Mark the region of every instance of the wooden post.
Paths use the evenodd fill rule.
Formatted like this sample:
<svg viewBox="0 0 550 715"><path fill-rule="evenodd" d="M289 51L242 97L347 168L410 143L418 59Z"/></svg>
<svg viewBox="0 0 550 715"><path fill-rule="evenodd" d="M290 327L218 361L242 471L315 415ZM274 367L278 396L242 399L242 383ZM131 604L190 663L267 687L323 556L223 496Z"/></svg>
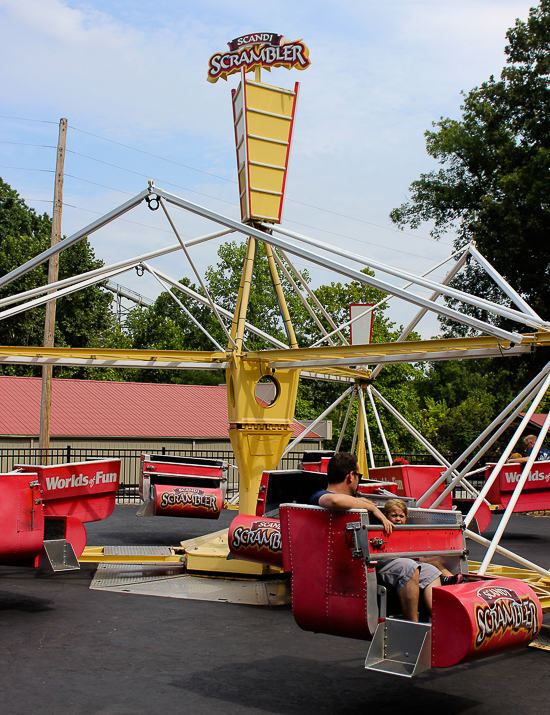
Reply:
<svg viewBox="0 0 550 715"><path fill-rule="evenodd" d="M62 118L59 125L59 131L54 192L51 239L51 246L58 244L61 239L62 199L64 171L64 162L68 119ZM41 464L46 465L48 461L48 452L50 441L50 430L52 379L53 365L43 365L42 378L39 446L41 450ZM46 310L44 336L44 347L54 347L54 342L56 299L46 303ZM48 284L58 281L59 253L50 258L48 269Z"/></svg>

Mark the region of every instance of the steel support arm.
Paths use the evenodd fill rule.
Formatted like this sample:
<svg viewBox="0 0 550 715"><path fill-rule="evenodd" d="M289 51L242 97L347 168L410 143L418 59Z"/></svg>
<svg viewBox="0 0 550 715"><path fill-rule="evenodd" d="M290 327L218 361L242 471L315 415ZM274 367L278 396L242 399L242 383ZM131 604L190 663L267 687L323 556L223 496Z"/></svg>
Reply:
<svg viewBox="0 0 550 715"><path fill-rule="evenodd" d="M245 235L253 237L261 241L266 241L272 245L305 259L346 276L361 283L367 284L412 303L483 332L514 343L521 343L522 338L520 334L510 332L489 324L448 307L439 305L405 290L337 262L327 257L321 256L301 247L289 243L250 226L184 199L162 189L155 187L154 192L168 201L194 213L214 221ZM521 313L521 322L524 323L524 315ZM439 288L441 284L434 284L434 287Z"/></svg>
<svg viewBox="0 0 550 715"><path fill-rule="evenodd" d="M66 249L114 220L129 211L143 201L149 193L147 189L113 210L72 235L33 258L4 276L0 280L0 287L8 284L37 266L45 262L55 255Z"/></svg>

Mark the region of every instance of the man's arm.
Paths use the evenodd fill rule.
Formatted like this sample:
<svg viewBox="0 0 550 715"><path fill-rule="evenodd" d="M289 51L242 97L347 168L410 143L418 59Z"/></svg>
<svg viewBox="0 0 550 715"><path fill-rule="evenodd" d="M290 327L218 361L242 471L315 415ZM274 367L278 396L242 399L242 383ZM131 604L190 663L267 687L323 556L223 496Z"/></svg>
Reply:
<svg viewBox="0 0 550 715"><path fill-rule="evenodd" d="M319 499L319 506L334 511L345 511L349 509L366 509L380 520L382 523L385 533L390 534L393 529L393 525L384 515L373 502L365 498L359 498L344 494L332 493L325 493Z"/></svg>

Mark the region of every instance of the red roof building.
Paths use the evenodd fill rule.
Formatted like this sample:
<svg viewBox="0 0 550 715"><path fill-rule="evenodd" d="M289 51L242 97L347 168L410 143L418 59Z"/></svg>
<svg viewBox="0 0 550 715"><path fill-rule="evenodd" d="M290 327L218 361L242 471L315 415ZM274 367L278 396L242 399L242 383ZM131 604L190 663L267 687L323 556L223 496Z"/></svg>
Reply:
<svg viewBox="0 0 550 715"><path fill-rule="evenodd" d="M199 449L230 450L226 386L136 383L69 379L53 379L50 435L52 447L71 444L78 448L90 447L114 449L115 442L125 449L156 450L160 443L171 449ZM0 447L7 448L15 446L38 448L41 393L41 378L0 376ZM322 436L313 432L304 441L303 448L322 449ZM293 425L293 438L304 432L305 426L296 421Z"/></svg>

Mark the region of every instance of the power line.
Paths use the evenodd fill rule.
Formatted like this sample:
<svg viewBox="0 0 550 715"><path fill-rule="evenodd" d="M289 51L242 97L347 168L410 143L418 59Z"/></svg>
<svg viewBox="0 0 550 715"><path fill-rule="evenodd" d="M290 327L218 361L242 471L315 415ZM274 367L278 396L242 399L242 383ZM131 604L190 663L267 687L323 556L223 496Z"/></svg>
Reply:
<svg viewBox="0 0 550 715"><path fill-rule="evenodd" d="M16 142L10 141L6 141L0 140L0 143L14 145L20 145L37 147L46 148L57 148L56 146L52 145L43 145L31 143Z"/></svg>
<svg viewBox="0 0 550 715"><path fill-rule="evenodd" d="M202 170L184 164L140 149L109 139L75 127L71 125L68 127L74 130L94 137L137 152L189 169L200 173L232 183L237 183L236 181Z"/></svg>
<svg viewBox="0 0 550 715"><path fill-rule="evenodd" d="M327 233L353 241L410 256L420 258L424 260L434 260L427 257L375 243L341 234L317 227L290 220L286 220L290 223ZM114 191L128 195L133 196L132 193L104 185L73 175L66 173L65 176L71 178ZM236 207L238 204L206 194L188 189L184 187L166 182L162 182L189 192L229 204ZM102 160L93 159L96 161L106 164L115 168L120 168L131 173L144 177L148 176L122 167L118 167ZM55 173L53 170L33 169L25 169L14 167L0 166L0 168L9 168L14 169Z"/></svg>
<svg viewBox="0 0 550 715"><path fill-rule="evenodd" d="M286 219L289 223L317 230L363 244L419 258L423 260L433 260L428 257L375 243L373 242L355 238L317 227ZM329 210L320 208L309 204L289 199L289 200L304 206L323 211L339 216L350 219L405 235L412 235L423 240L433 241L435 239L430 239L376 224L342 214ZM141 177L149 179L148 175L102 160L71 150L67 150L67 152ZM186 187L159 179L163 184L181 189L188 192L235 206L239 206L237 203L226 200L210 195L192 190ZM65 176L110 190L119 192L128 195L134 195L128 192L104 185L83 178L68 174L65 174ZM124 147L161 159L163 158L149 153L79 129L70 127L75 130L115 144L119 144ZM9 168L19 170L31 170L55 173L51 170L29 169L5 166L0 168ZM444 245L452 245L445 242L438 242ZM166 161L176 164L178 163L166 159ZM182 164L181 166L194 169ZM217 175L210 174L212 177Z"/></svg>
<svg viewBox="0 0 550 715"><path fill-rule="evenodd" d="M159 231L171 234L173 234L173 231L168 229L162 229L162 228L140 223L126 219L119 218L118 220L140 226ZM98 215L102 215L101 212L96 211L82 207L77 206L63 203L63 208L68 207L79 210L93 213ZM193 238L193 237L180 232L180 235L189 238Z"/></svg>
<svg viewBox="0 0 550 715"><path fill-rule="evenodd" d="M69 125L71 129L123 147L188 169L214 177L227 182L237 184L237 181L195 168L155 154L124 144L90 132L85 131ZM354 217L296 200L287 197L287 201L345 218L376 227L391 231L395 233L412 236L433 243L435 239L426 237L385 226ZM449 243L438 241L438 243L451 246ZM174 183L170 185L176 186Z"/></svg>
<svg viewBox="0 0 550 715"><path fill-rule="evenodd" d="M287 219L287 222L315 230L321 231L333 235L357 242L392 251L426 260L434 261L434 259L405 251L388 247L383 245L355 238L317 227L293 221Z"/></svg>
<svg viewBox="0 0 550 715"><path fill-rule="evenodd" d="M0 196L0 200L10 200L17 201L25 203L26 201L35 202L40 202L53 203L53 200L35 199L30 198L24 199L20 197L4 196Z"/></svg>
<svg viewBox="0 0 550 715"><path fill-rule="evenodd" d="M0 168L2 168L18 170L33 171L51 173L55 173L55 171L53 170L38 169L34 168L20 167L16 167L10 166L0 165Z"/></svg>
<svg viewBox="0 0 550 715"><path fill-rule="evenodd" d="M154 158L231 183L238 184L234 180L202 170L150 152L145 151L82 129L69 125L73 130ZM287 197L287 201L310 208L378 228L402 235L406 235L433 243L437 239L430 238L382 225L313 205ZM147 175L136 172L71 150L66 151L125 171L147 178ZM216 199L223 202L238 205L231 202L191 190L185 187L161 180L166 185L173 186L203 196ZM16 119L23 121L42 121L55 124L57 122L47 122L43 120L38 120L0 116L1 118ZM48 145L25 144L29 146L42 146L50 148L55 148ZM442 245L452 246L452 244L442 241L436 241ZM1 142L13 144L24 144L16 142ZM412 254L402 251L408 255L417 256L417 254ZM370 245L381 246L366 241Z"/></svg>
<svg viewBox="0 0 550 715"><path fill-rule="evenodd" d="M144 178L150 178L150 175L141 173L115 164L79 153L71 150L67 150L67 153L71 153L93 161L107 165L113 168L116 168L141 177ZM175 187L198 195L213 199L236 206L239 204L229 201L189 189L186 187L169 182L159 178L159 182L166 185Z"/></svg>
<svg viewBox="0 0 550 715"><path fill-rule="evenodd" d="M117 192L125 194L125 195L134 196L134 194L126 191L111 187L79 177L65 173L64 176L66 177L73 178L80 181L111 190Z"/></svg>
<svg viewBox="0 0 550 715"><path fill-rule="evenodd" d="M69 125L73 130L131 150L179 166L231 183L237 184L238 182L176 161L125 144ZM396 233L410 236L433 243L436 239L430 238L371 222L324 208L313 205L293 199L287 197L287 201L345 218ZM70 150L66 150L74 154L118 168L127 171L131 170L116 166L88 156ZM9 117L0 114L0 118L17 119L24 121L31 121L58 124L55 122L48 122L45 120L39 120ZM193 191L184 187L166 182L162 182L189 191ZM452 244L441 241L436 241L442 245L452 246ZM132 172L144 177L146 175L136 172ZM209 196L198 192L192 192L205 196ZM35 145L29 144L29 146L46 146L44 145ZM16 144L16 142L1 142L4 143L11 143ZM221 199L217 199L229 203L233 203Z"/></svg>
<svg viewBox="0 0 550 715"><path fill-rule="evenodd" d="M349 216L330 210L318 207L292 199L288 199L289 201L311 208L342 217L347 218L372 226L382 228L401 235L407 235L424 240L428 241L432 243L436 242L443 245L447 245L452 247L452 244L441 241L437 241L434 239L421 236L386 226L384 226L358 218ZM412 256L416 254L408 254Z"/></svg>
<svg viewBox="0 0 550 715"><path fill-rule="evenodd" d="M4 115L0 115L0 118L13 119L11 120L25 121L43 123L54 124L58 125L60 123L54 121L42 120L26 118L8 116Z"/></svg>
<svg viewBox="0 0 550 715"><path fill-rule="evenodd" d="M389 247L362 239L358 239L313 226L286 219L289 223L317 230L364 244L420 258L426 260L433 260L421 255L412 253ZM141 177L147 177L147 175L99 159L70 150L66 150L68 152L111 167L131 173ZM233 202L192 190L182 186L170 183L160 179L161 183L179 188L189 192L229 204L233 206L238 206L238 203ZM79 180L87 181L84 178ZM66 176L72 176L67 173ZM73 176L70 178L79 178ZM95 183L90 181L89 183Z"/></svg>

